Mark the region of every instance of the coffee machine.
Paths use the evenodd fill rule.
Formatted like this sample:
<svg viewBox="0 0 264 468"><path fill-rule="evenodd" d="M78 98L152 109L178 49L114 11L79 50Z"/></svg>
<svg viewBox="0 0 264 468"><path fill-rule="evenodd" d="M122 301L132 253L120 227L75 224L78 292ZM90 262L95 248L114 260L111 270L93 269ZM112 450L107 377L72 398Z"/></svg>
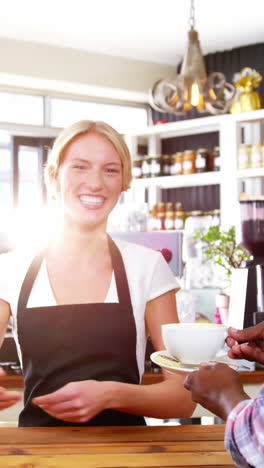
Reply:
<svg viewBox="0 0 264 468"><path fill-rule="evenodd" d="M240 201L241 227L241 244L246 250L250 256L250 259L246 260L244 268L240 268L234 271L234 277L231 286L230 313L228 324L237 328L246 328L264 320L264 199L248 199Z"/></svg>
<svg viewBox="0 0 264 468"><path fill-rule="evenodd" d="M254 301L255 310L253 310L249 307L245 311L245 320L244 327L252 325L264 320L264 199L258 199L254 200L240 200L241 216L241 228L242 240L241 244L249 253L253 258L246 262L246 266L249 270L249 296L251 296Z"/></svg>

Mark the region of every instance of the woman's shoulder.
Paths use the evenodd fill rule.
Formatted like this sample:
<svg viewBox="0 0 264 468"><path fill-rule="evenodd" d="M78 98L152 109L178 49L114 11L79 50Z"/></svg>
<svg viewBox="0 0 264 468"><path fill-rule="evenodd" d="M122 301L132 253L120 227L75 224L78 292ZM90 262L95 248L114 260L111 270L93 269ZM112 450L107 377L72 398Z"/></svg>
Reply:
<svg viewBox="0 0 264 468"><path fill-rule="evenodd" d="M12 269L12 271L16 271L22 269L24 269L32 260L34 258L35 252L29 249L28 249L16 248L18 249L11 250L7 252L3 253L0 254L0 268Z"/></svg>
<svg viewBox="0 0 264 468"><path fill-rule="evenodd" d="M161 256L160 252L140 244L125 240L121 239L113 239L119 249L123 257L132 258L136 262L142 262L149 261L155 263L158 261Z"/></svg>

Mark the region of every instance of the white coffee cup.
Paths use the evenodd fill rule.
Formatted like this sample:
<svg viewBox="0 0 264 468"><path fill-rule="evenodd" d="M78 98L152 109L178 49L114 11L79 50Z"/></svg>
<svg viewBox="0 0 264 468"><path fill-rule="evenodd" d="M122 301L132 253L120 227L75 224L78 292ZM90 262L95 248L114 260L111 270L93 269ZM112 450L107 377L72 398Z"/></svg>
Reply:
<svg viewBox="0 0 264 468"><path fill-rule="evenodd" d="M223 348L225 342L226 332L226 327L220 324L206 323L171 323L162 325L162 335L164 344L169 354L186 364L198 364L205 361L209 361L214 358L217 353Z"/></svg>

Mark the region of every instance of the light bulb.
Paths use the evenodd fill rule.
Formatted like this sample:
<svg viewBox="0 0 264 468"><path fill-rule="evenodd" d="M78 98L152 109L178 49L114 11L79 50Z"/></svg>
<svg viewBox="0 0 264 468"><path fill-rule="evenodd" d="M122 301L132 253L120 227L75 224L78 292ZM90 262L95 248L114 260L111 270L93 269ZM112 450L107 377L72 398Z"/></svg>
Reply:
<svg viewBox="0 0 264 468"><path fill-rule="evenodd" d="M197 83L195 80L191 86L191 104L196 107L198 106L199 102L199 88Z"/></svg>

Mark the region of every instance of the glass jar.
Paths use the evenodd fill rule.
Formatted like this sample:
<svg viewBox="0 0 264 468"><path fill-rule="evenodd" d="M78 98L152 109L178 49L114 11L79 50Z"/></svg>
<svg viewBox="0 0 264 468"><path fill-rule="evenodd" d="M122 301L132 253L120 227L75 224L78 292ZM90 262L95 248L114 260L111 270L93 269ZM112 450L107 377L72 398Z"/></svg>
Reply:
<svg viewBox="0 0 264 468"><path fill-rule="evenodd" d="M166 206L164 202L159 202L157 206L157 230L164 230L165 228L165 220Z"/></svg>
<svg viewBox="0 0 264 468"><path fill-rule="evenodd" d="M196 151L195 166L197 174L198 173L206 172L207 171L208 161L207 163L208 156L208 152L205 148L201 148Z"/></svg>
<svg viewBox="0 0 264 468"><path fill-rule="evenodd" d="M132 174L133 178L137 179L142 177L142 159L138 158L137 158L133 160Z"/></svg>
<svg viewBox="0 0 264 468"><path fill-rule="evenodd" d="M148 224L148 231L154 231L158 230L159 226L159 221L157 216L158 212L158 205L156 204L154 204L151 209L149 214L148 221L147 226Z"/></svg>
<svg viewBox="0 0 264 468"><path fill-rule="evenodd" d="M162 168L161 172L163 176L168 176L170 175L170 171L171 161L170 155L163 155L162 158Z"/></svg>
<svg viewBox="0 0 264 468"><path fill-rule="evenodd" d="M214 158L212 152L210 151L206 148L201 148L197 150L196 155L196 164L195 162L196 168L196 172L210 172L214 170Z"/></svg>
<svg viewBox="0 0 264 468"><path fill-rule="evenodd" d="M151 156L150 156L147 155L143 157L141 169L142 169L142 177L145 178L151 177L150 176L150 170L151 160Z"/></svg>
<svg viewBox="0 0 264 468"><path fill-rule="evenodd" d="M174 228L175 230L179 230L184 229L185 219L185 212L183 211L176 211L175 213Z"/></svg>
<svg viewBox="0 0 264 468"><path fill-rule="evenodd" d="M171 175L181 175L183 172L183 152L178 152L176 153L171 155L171 162L170 171Z"/></svg>
<svg viewBox="0 0 264 468"><path fill-rule="evenodd" d="M164 225L165 230L173 230L174 228L175 213L174 208L174 204L170 202L166 204L166 209Z"/></svg>
<svg viewBox="0 0 264 468"><path fill-rule="evenodd" d="M251 148L251 168L258 168L262 167L262 151L261 144L253 144Z"/></svg>
<svg viewBox="0 0 264 468"><path fill-rule="evenodd" d="M179 230L180 229L184 229L184 225L186 216L186 214L184 211L183 204L180 202L176 202L175 205L175 217L174 228Z"/></svg>
<svg viewBox="0 0 264 468"><path fill-rule="evenodd" d="M156 155L151 157L150 168L150 177L157 177L161 176L162 173L161 166L162 157L160 155Z"/></svg>
<svg viewBox="0 0 264 468"><path fill-rule="evenodd" d="M188 217L185 222L185 227L183 243L183 261L186 262L191 258L203 258L203 252L204 244L199 240L195 240L195 232L204 232L208 230L212 223L212 216L203 212L204 211L196 210L190 212Z"/></svg>
<svg viewBox="0 0 264 468"><path fill-rule="evenodd" d="M251 167L250 151L251 149L250 145L242 144L239 145L238 154L238 169L246 169Z"/></svg>
<svg viewBox="0 0 264 468"><path fill-rule="evenodd" d="M219 146L215 146L213 150L213 163L214 171L220 171L221 166L220 159L220 148Z"/></svg>
<svg viewBox="0 0 264 468"><path fill-rule="evenodd" d="M183 158L183 169L182 173L185 174L192 174L196 172L196 167L195 162L196 156L194 151L190 150L186 150L184 153Z"/></svg>

